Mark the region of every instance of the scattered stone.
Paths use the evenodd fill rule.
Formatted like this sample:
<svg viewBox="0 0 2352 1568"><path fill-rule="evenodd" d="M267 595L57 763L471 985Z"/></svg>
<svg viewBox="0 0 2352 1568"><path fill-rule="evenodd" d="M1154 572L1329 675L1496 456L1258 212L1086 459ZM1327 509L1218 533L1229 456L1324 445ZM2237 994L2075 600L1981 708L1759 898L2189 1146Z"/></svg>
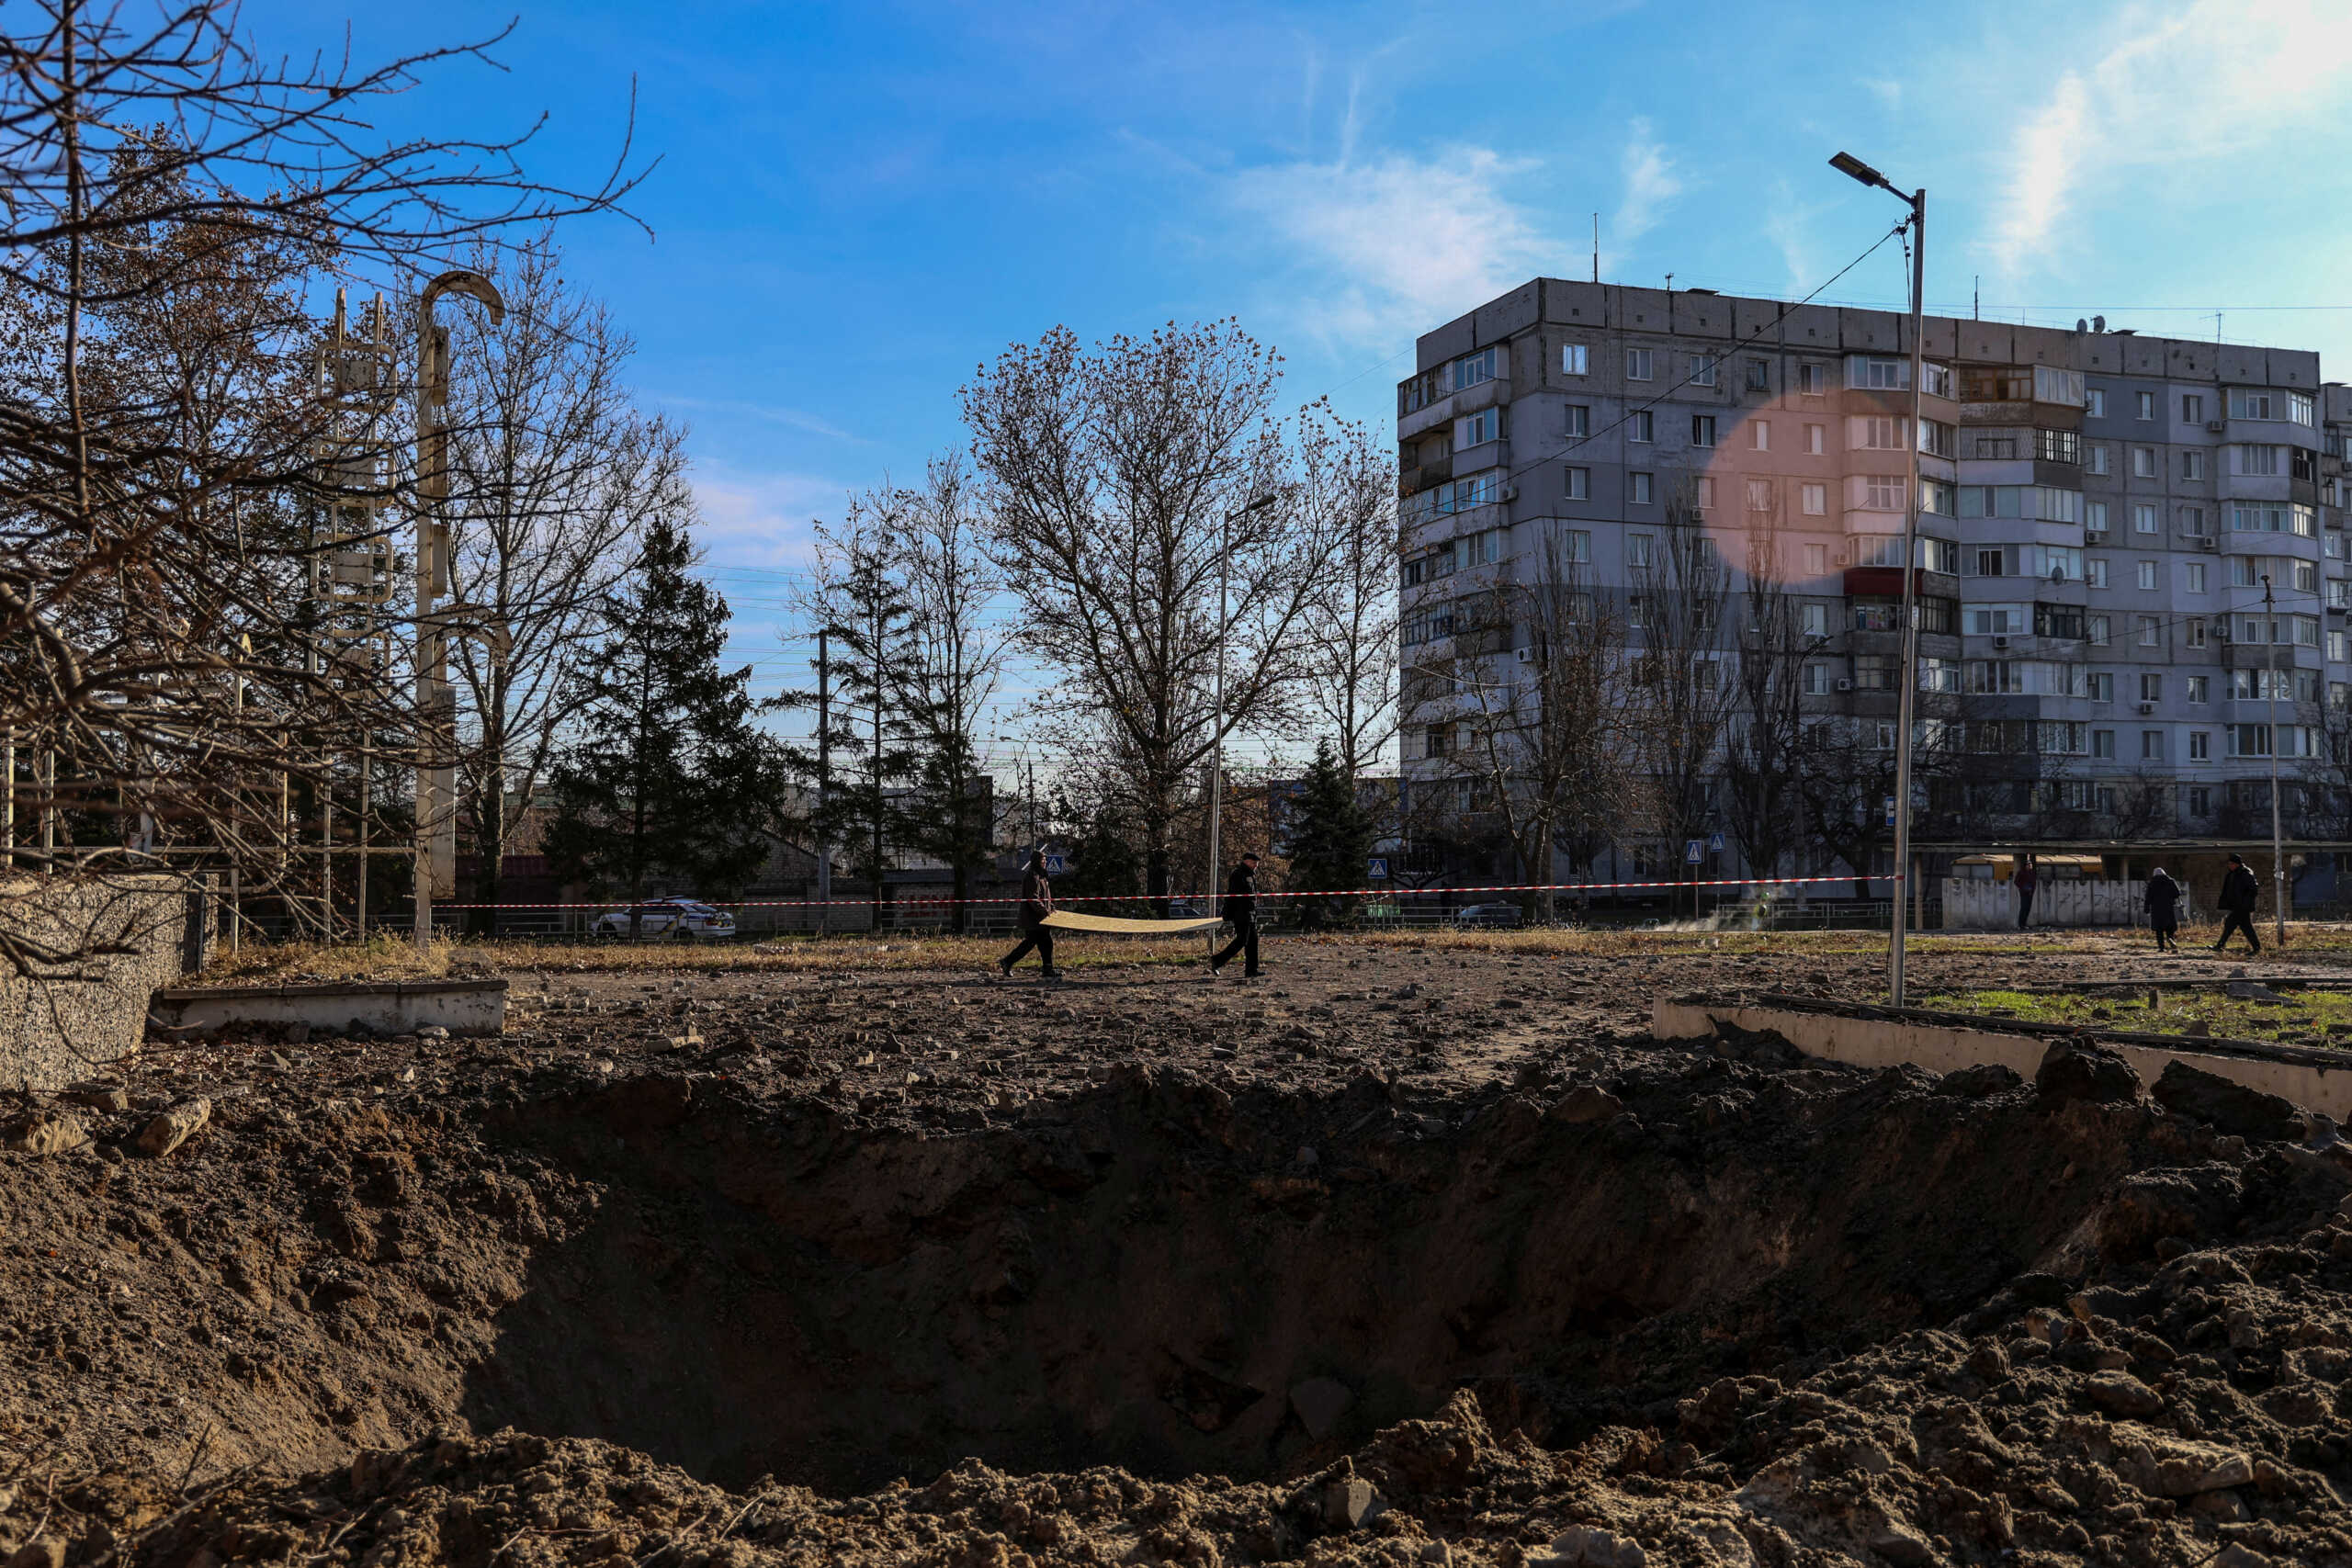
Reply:
<svg viewBox="0 0 2352 1568"><path fill-rule="evenodd" d="M2290 1100L2175 1060L2168 1063L2151 1092L2168 1110L2210 1122L2224 1133L2251 1140L2301 1141L2312 1133L2308 1118Z"/></svg>
<svg viewBox="0 0 2352 1568"><path fill-rule="evenodd" d="M1624 1111L1623 1103L1616 1097L1596 1087L1588 1085L1576 1089L1553 1106L1547 1113L1549 1119L1573 1124L1608 1121Z"/></svg>
<svg viewBox="0 0 2352 1568"><path fill-rule="evenodd" d="M2129 1102L2138 1100L2143 1084L2138 1075L2118 1052L2085 1041L2062 1040L2052 1043L2038 1070L2035 1081L2038 1091L2047 1098L2100 1102Z"/></svg>
<svg viewBox="0 0 2352 1568"><path fill-rule="evenodd" d="M1349 1476L1331 1480L1325 1489L1324 1510L1327 1524L1336 1529L1352 1529L1360 1527L1375 1513L1378 1504L1377 1495L1370 1483L1358 1477Z"/></svg>
<svg viewBox="0 0 2352 1568"><path fill-rule="evenodd" d="M1938 1092L1971 1100L1980 1100L2023 1088L2024 1080L2015 1070L2001 1063L1977 1064L1943 1075L1938 1085Z"/></svg>
<svg viewBox="0 0 2352 1568"><path fill-rule="evenodd" d="M429 1024L419 1027L415 1032L416 1037L422 1041L446 1041L451 1037L447 1026Z"/></svg>
<svg viewBox="0 0 2352 1568"><path fill-rule="evenodd" d="M63 1568L66 1554L65 1544L54 1538L44 1537L34 1540L18 1548L7 1560L7 1568Z"/></svg>
<svg viewBox="0 0 2352 1568"><path fill-rule="evenodd" d="M209 1100L195 1099L173 1105L153 1118L138 1136L137 1145L142 1153L152 1157L162 1157L171 1154L209 1122L211 1107Z"/></svg>
<svg viewBox="0 0 2352 1568"><path fill-rule="evenodd" d="M2086 1384L2086 1393L2094 1404L2114 1415L2136 1418L2155 1415L2165 1407L2165 1401L2157 1392L2126 1371L2106 1371L2093 1373Z"/></svg>
<svg viewBox="0 0 2352 1568"><path fill-rule="evenodd" d="M39 1156L51 1156L79 1148L89 1141L88 1128L81 1118L56 1112L36 1112L6 1137L5 1146L13 1151Z"/></svg>
<svg viewBox="0 0 2352 1568"><path fill-rule="evenodd" d="M1327 1376L1304 1381L1293 1386L1289 1394L1291 1404L1311 1438L1319 1440L1330 1434L1346 1409L1352 1402L1352 1393L1342 1383Z"/></svg>
<svg viewBox="0 0 2352 1568"><path fill-rule="evenodd" d="M1548 1563L1563 1568L1583 1565L1587 1568L1644 1568L1648 1557L1644 1548L1629 1539L1594 1527L1572 1526L1551 1540L1552 1554Z"/></svg>

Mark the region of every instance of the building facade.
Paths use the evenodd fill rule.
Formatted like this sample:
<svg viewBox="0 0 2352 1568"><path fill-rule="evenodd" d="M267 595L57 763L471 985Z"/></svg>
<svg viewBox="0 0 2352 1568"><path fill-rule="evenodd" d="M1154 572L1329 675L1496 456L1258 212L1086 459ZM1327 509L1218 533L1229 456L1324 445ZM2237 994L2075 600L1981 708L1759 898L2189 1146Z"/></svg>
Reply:
<svg viewBox="0 0 2352 1568"><path fill-rule="evenodd" d="M1912 433L1908 319L1896 313L1539 278L1419 339L1417 373L1398 386L1405 687L1403 770L1408 804L1475 816L1484 803L1460 758L1466 671L1487 660L1504 682L1530 635L1476 612L1549 562L1570 561L1631 656L1640 656L1669 536L1696 526L1721 562L1731 623L1759 573L1770 575L1802 638L1802 705L1811 735L1892 751L1900 663L1901 547L1914 438L1922 472L1919 571L1921 708L1931 764L1915 798L1927 839L2267 835L2272 752L2308 833L2341 790L2332 754L2347 691L2346 463L2352 389L2323 382L2316 353L2149 337L2086 321L2075 332L1930 316L1925 323L1921 427ZM1842 857L1817 839L1781 871L1883 873L1869 848ZM1654 870L1669 846L1618 843L1597 871ZM1727 623L1713 660L1741 658L1740 626Z"/></svg>

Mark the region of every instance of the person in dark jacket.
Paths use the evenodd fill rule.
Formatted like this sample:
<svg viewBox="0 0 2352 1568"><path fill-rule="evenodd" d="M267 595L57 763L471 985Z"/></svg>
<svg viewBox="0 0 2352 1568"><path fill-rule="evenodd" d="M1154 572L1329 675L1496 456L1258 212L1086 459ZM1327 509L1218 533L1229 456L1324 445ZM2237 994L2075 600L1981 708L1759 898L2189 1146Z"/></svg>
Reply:
<svg viewBox="0 0 2352 1568"><path fill-rule="evenodd" d="M2146 884L2144 900L2158 950L2177 952L2177 906L2181 890L2179 885L2159 866L2152 871Z"/></svg>
<svg viewBox="0 0 2352 1568"><path fill-rule="evenodd" d="M1053 911L1052 895L1042 848L1034 852L1024 869L1019 912L1023 941L999 963L1000 971L1009 979L1014 965L1035 949L1042 961L1041 979L1059 979L1054 962L1052 929L1043 923Z"/></svg>
<svg viewBox="0 0 2352 1568"><path fill-rule="evenodd" d="M2018 898L2018 929L2022 930L2028 929L2032 906L2038 885L2038 878L2032 855L2024 856L2014 875L2013 882Z"/></svg>
<svg viewBox="0 0 2352 1568"><path fill-rule="evenodd" d="M2258 901L2258 885L2237 853L2228 856L2229 868L2222 882L2217 903L2225 915L2220 940L2213 946L2213 951L2223 951L2233 931L2243 931L2251 953L2258 954L2261 949L2251 918Z"/></svg>
<svg viewBox="0 0 2352 1568"><path fill-rule="evenodd" d="M1222 911L1236 931L1233 940L1211 959L1209 968L1213 976L1237 954L1245 954L1245 977L1256 977L1261 975L1258 928L1255 917L1255 874L1259 857L1253 852L1246 852L1229 875Z"/></svg>

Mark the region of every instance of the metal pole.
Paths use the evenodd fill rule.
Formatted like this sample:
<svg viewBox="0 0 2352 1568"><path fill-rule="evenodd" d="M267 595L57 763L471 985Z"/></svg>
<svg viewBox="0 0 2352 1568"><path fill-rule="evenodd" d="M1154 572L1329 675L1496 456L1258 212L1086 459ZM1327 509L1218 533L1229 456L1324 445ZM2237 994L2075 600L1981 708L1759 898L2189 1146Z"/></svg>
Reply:
<svg viewBox="0 0 2352 1568"><path fill-rule="evenodd" d="M2266 573L2262 578L2265 610L2265 670L2269 741L2269 771L2273 861L2275 940L2279 946L2284 945L2287 872L2283 851L2278 759L2282 738L2276 720L2278 676L2274 600L2270 576Z"/></svg>
<svg viewBox="0 0 2352 1568"><path fill-rule="evenodd" d="M328 945L333 945L335 939L334 903L334 829L332 769L331 753L322 754L322 777L321 782L322 878L320 902L323 939Z"/></svg>
<svg viewBox="0 0 2352 1568"><path fill-rule="evenodd" d="M817 857L817 894L820 908L820 934L829 934L831 894L831 854L824 826L830 794L830 687L829 629L819 630L818 814Z"/></svg>
<svg viewBox="0 0 2352 1568"><path fill-rule="evenodd" d="M1230 513L1220 520L1218 588L1219 596L1215 679L1215 706L1212 751L1211 806L1208 843L1208 915L1212 919L1218 916L1222 886L1221 837L1222 778L1222 746L1227 643L1226 627L1227 613ZM1208 939L1213 949L1216 938L1213 927Z"/></svg>
<svg viewBox="0 0 2352 1568"><path fill-rule="evenodd" d="M368 747L360 749L360 766L357 839L359 844L355 897L355 931L356 940L364 944L367 941L369 843L369 818L372 807L370 756Z"/></svg>
<svg viewBox="0 0 2352 1568"><path fill-rule="evenodd" d="M1904 641L1901 661L1895 785L1896 804L1893 870L1895 877L1890 925L1889 976L1891 1006L1905 1006L1905 911L1904 907L1905 881L1910 871L1911 771L1917 678L1917 592L1919 578L1918 529L1921 502L1921 443L1923 435L1924 352L1923 325L1925 187L1911 196L1913 237L1911 333L1911 412L1909 488L1905 519L1901 612Z"/></svg>

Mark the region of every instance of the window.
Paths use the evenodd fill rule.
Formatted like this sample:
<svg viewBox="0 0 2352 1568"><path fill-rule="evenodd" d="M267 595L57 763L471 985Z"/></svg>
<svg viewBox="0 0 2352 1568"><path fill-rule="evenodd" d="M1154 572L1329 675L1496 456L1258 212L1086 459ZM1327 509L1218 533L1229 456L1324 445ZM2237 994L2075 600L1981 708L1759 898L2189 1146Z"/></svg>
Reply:
<svg viewBox="0 0 2352 1568"><path fill-rule="evenodd" d="M1500 407L1491 407L1454 422L1453 444L1457 452L1498 439L1500 434Z"/></svg>
<svg viewBox="0 0 2352 1568"><path fill-rule="evenodd" d="M1627 437L1630 442L1641 444L1653 443L1655 436L1655 422L1653 411L1643 410L1634 412L1627 418Z"/></svg>
<svg viewBox="0 0 2352 1568"><path fill-rule="evenodd" d="M1752 513L1770 513L1773 509L1772 487L1769 479L1748 479L1746 486L1747 510Z"/></svg>
<svg viewBox="0 0 2352 1568"><path fill-rule="evenodd" d="M2036 636L2081 641L2084 635L2084 611L2078 606L2062 605L2036 603L2033 613L2034 631Z"/></svg>
<svg viewBox="0 0 2352 1568"><path fill-rule="evenodd" d="M1885 475L1866 476L1864 507L1873 510L1898 511L1904 508L1904 481L1900 477Z"/></svg>
<svg viewBox="0 0 2352 1568"><path fill-rule="evenodd" d="M1653 551L1654 536L1646 534L1626 535L1624 542L1626 566L1630 569L1646 569L1652 566L1654 558Z"/></svg>
<svg viewBox="0 0 2352 1568"><path fill-rule="evenodd" d="M2004 635L2022 631L2021 616L2007 606L1967 606L1963 613L1966 632L1970 635Z"/></svg>
<svg viewBox="0 0 2352 1568"><path fill-rule="evenodd" d="M2137 632L2136 639L2139 646L2144 648L2154 648L2160 646L2160 618L2154 615L2142 615L2134 617Z"/></svg>
<svg viewBox="0 0 2352 1568"><path fill-rule="evenodd" d="M2301 536L2311 537L2317 532L2317 515L2315 508L2302 503L2294 503L2290 509L2290 521L2292 532Z"/></svg>
<svg viewBox="0 0 2352 1568"><path fill-rule="evenodd" d="M1960 491L1958 515L1963 518L1991 517L2018 518L2069 524L2081 524L2083 499L2080 491L2040 486L1998 486L1962 485Z"/></svg>
<svg viewBox="0 0 2352 1568"><path fill-rule="evenodd" d="M1566 499L1579 501L1589 500L1590 496L1590 470L1585 468L1572 467L1565 469L1566 482Z"/></svg>
<svg viewBox="0 0 2352 1568"><path fill-rule="evenodd" d="M2145 446L2135 446L2132 449L2132 470L2135 477L2147 478L2156 477L2158 470L2155 448Z"/></svg>
<svg viewBox="0 0 2352 1568"><path fill-rule="evenodd" d="M1771 446L1770 435L1771 427L1769 421L1758 419L1749 423L1752 450L1769 451Z"/></svg>
<svg viewBox="0 0 2352 1568"><path fill-rule="evenodd" d="M1653 379L1652 364L1652 351L1645 348L1631 348L1626 351L1626 377L1628 380L1647 381Z"/></svg>
<svg viewBox="0 0 2352 1568"><path fill-rule="evenodd" d="M2015 435L1977 435L1973 442L1973 457L1978 460L2009 460L2018 457L2018 443Z"/></svg>
<svg viewBox="0 0 2352 1568"><path fill-rule="evenodd" d="M2096 589L2106 589L2109 585L2109 562L2105 558L2092 557L2086 560L2085 580L2088 587Z"/></svg>
<svg viewBox="0 0 2352 1568"><path fill-rule="evenodd" d="M2139 679L2139 700L2145 702L2162 701L2163 674L2155 672L2143 672Z"/></svg>
<svg viewBox="0 0 2352 1568"><path fill-rule="evenodd" d="M1746 390L1762 392L1770 390L1770 368L1767 361L1759 358L1750 357L1744 361L1744 379Z"/></svg>
<svg viewBox="0 0 2352 1568"><path fill-rule="evenodd" d="M2207 624L2203 618L2196 617L2184 622L2184 646L2190 649L2201 649L2207 646Z"/></svg>
<svg viewBox="0 0 2352 1568"><path fill-rule="evenodd" d="M2085 504L2085 526L2087 533L2103 534L2108 531L2108 503L2102 501L2087 501Z"/></svg>
<svg viewBox="0 0 2352 1568"><path fill-rule="evenodd" d="M1565 536L1564 546L1566 561L1575 564L1589 564L1591 559L1591 546L1592 535L1588 530L1568 530Z"/></svg>
<svg viewBox="0 0 2352 1568"><path fill-rule="evenodd" d="M1827 635L1827 608L1824 604L1805 604L1802 607L1802 633L1808 637L1822 637Z"/></svg>
<svg viewBox="0 0 2352 1568"><path fill-rule="evenodd" d="M2092 613L2086 615L2086 640L2093 646L2103 647L2110 643L2110 617L2105 614Z"/></svg>
<svg viewBox="0 0 2352 1568"><path fill-rule="evenodd" d="M2143 591L2154 591L2158 587L2157 575L2157 563L2152 559L2143 559L2137 562L2136 572L2138 587Z"/></svg>
<svg viewBox="0 0 2352 1568"><path fill-rule="evenodd" d="M1498 351L1492 346L1475 354L1456 360L1453 366L1453 388L1458 390L1496 378L1498 373Z"/></svg>
<svg viewBox="0 0 2352 1568"><path fill-rule="evenodd" d="M1827 695L1831 689L1830 667L1824 662L1806 662L1804 667L1803 694L1808 695Z"/></svg>
<svg viewBox="0 0 2352 1568"><path fill-rule="evenodd" d="M1824 367L1816 363L1804 363L1798 367L1798 389L1801 394L1807 396L1823 396L1826 390L1826 375Z"/></svg>
<svg viewBox="0 0 2352 1568"><path fill-rule="evenodd" d="M1854 355L1848 359L1848 384L1850 389L1908 389L1910 384L1908 358Z"/></svg>
<svg viewBox="0 0 2352 1568"><path fill-rule="evenodd" d="M1890 416L1864 417L1857 422L1860 427L1860 446L1867 449L1899 450L1902 445L1902 428L1905 422Z"/></svg>
<svg viewBox="0 0 2352 1568"><path fill-rule="evenodd" d="M1565 375L1582 377L1589 373L1589 346L1581 344L1568 344L1562 346L1562 368Z"/></svg>
<svg viewBox="0 0 2352 1568"><path fill-rule="evenodd" d="M2233 389L2229 394L2229 412L2231 418L2267 420L2275 418L2273 398L2269 392Z"/></svg>
<svg viewBox="0 0 2352 1568"><path fill-rule="evenodd" d="M2184 535L2194 537L2206 536L2207 531L2204 509L2200 506L2184 506L2180 512L2180 526Z"/></svg>
<svg viewBox="0 0 2352 1568"><path fill-rule="evenodd" d="M1805 544L1804 547L1804 570L1810 576L1819 576L1825 574L1827 569L1827 547L1821 544Z"/></svg>
<svg viewBox="0 0 2352 1568"><path fill-rule="evenodd" d="M2233 532L2284 532L2288 525L2287 509L2283 506L2248 502L2233 502L2231 508L2231 527Z"/></svg>
<svg viewBox="0 0 2352 1568"><path fill-rule="evenodd" d="M2190 761L2211 761L2211 733L2203 730L2193 730L2188 733L2188 757ZM2205 814L2208 806L2199 798L2207 793L2203 788L2191 789L2192 810L2199 815Z"/></svg>
<svg viewBox="0 0 2352 1568"><path fill-rule="evenodd" d="M1693 510L1702 512L1713 510L1715 503L1715 483L1713 476L1700 476L1695 479L1692 488Z"/></svg>
<svg viewBox="0 0 2352 1568"><path fill-rule="evenodd" d="M1707 387L1714 387L1717 383L1719 360L1715 355L1702 355L1690 357L1690 381L1693 384Z"/></svg>
<svg viewBox="0 0 2352 1568"><path fill-rule="evenodd" d="M2165 732L2159 729L2141 731L2140 758L2144 761L2161 761L2165 757Z"/></svg>
<svg viewBox="0 0 2352 1568"><path fill-rule="evenodd" d="M1566 408L1566 427L1564 433L1567 437L1585 437L1590 434L1590 410L1589 405L1568 404Z"/></svg>
<svg viewBox="0 0 2352 1568"><path fill-rule="evenodd" d="M1628 500L1634 504L1648 504L1653 502L1655 491L1655 475L1648 472L1634 471L1628 474Z"/></svg>
<svg viewBox="0 0 2352 1568"><path fill-rule="evenodd" d="M2201 394L2183 394L2181 400L2181 417L2184 423L2191 424L2201 424L2204 420L2203 399Z"/></svg>
<svg viewBox="0 0 2352 1568"><path fill-rule="evenodd" d="M2192 705L2203 705L2209 701L2210 676L2198 674L2186 677L2186 700Z"/></svg>
<svg viewBox="0 0 2352 1568"><path fill-rule="evenodd" d="M1690 444L1695 447L1713 447L1716 443L1717 419L1713 415L1691 415L1690 420Z"/></svg>
<svg viewBox="0 0 2352 1568"><path fill-rule="evenodd" d="M1430 725L1425 729L1423 757L1428 758L1442 758L1449 752L1450 727L1443 725Z"/></svg>
<svg viewBox="0 0 2352 1568"><path fill-rule="evenodd" d="M2204 452L2194 449L2184 449L2181 453L2181 479L2185 480L2199 481L2207 478Z"/></svg>
<svg viewBox="0 0 2352 1568"><path fill-rule="evenodd" d="M2238 461L2237 473L2246 476L2274 476L2278 473L2278 447L2266 445L2240 444L2235 448Z"/></svg>
<svg viewBox="0 0 2352 1568"><path fill-rule="evenodd" d="M1982 577L1996 577L2006 575L2006 552L2002 547L1983 547L1972 552L1973 567L1971 575Z"/></svg>
<svg viewBox="0 0 2352 1568"><path fill-rule="evenodd" d="M2135 503L2133 507L2133 525L2135 533L2145 535L2154 535L2160 532L2160 517L2158 506L2151 503Z"/></svg>
<svg viewBox="0 0 2352 1568"><path fill-rule="evenodd" d="M1947 659L1923 656L1918 662L1919 690L1946 693L1958 693L1961 689L1961 671L1958 661Z"/></svg>
<svg viewBox="0 0 2352 1568"><path fill-rule="evenodd" d="M2348 651L2352 651L2352 638L2348 638L2346 632L2339 630L2332 630L2328 633L2327 656L2332 662L2346 662Z"/></svg>
<svg viewBox="0 0 2352 1568"><path fill-rule="evenodd" d="M1860 691L1884 691L1895 689L1893 678L1894 660L1883 655L1857 656L1854 661L1856 689Z"/></svg>
<svg viewBox="0 0 2352 1568"><path fill-rule="evenodd" d="M2091 749L2090 755L2096 759L2112 759L2115 754L2115 735L2111 729L2096 729L2091 732Z"/></svg>
<svg viewBox="0 0 2352 1568"><path fill-rule="evenodd" d="M2154 391L2142 390L2135 394L2136 418L2143 421L2154 420L2156 400Z"/></svg>
<svg viewBox="0 0 2352 1568"><path fill-rule="evenodd" d="M2095 418L2104 418L2106 413L2106 393L2104 389L2098 388L2086 389L2085 406L2087 416Z"/></svg>
<svg viewBox="0 0 2352 1568"><path fill-rule="evenodd" d="M2038 429L2033 433L2033 456L2040 461L2076 464L2080 463L2080 442L2078 434L2071 431ZM1922 447L1929 451L1933 447Z"/></svg>
<svg viewBox="0 0 2352 1568"><path fill-rule="evenodd" d="M2100 703L2111 703L2113 698L2113 673L2106 671L2093 671L2085 676L2085 695L2091 701Z"/></svg>
<svg viewBox="0 0 2352 1568"><path fill-rule="evenodd" d="M2105 476L2110 472L2109 458L2109 449L2103 444L2089 444L2084 448L2085 467L2087 473L2098 476Z"/></svg>
<svg viewBox="0 0 2352 1568"><path fill-rule="evenodd" d="M2208 592L2208 568L2205 562L2189 562L2185 567L2185 590L2193 593L2202 593Z"/></svg>
<svg viewBox="0 0 2352 1568"><path fill-rule="evenodd" d="M2315 423L2315 404L2312 394L2291 390L2287 394L2288 416L2290 421L2310 427Z"/></svg>
<svg viewBox="0 0 2352 1568"><path fill-rule="evenodd" d="M2317 592L2317 568L2314 562L2296 561L2293 565L2294 586L2300 592Z"/></svg>
<svg viewBox="0 0 2352 1568"><path fill-rule="evenodd" d="M1817 456L1826 454L1826 425L1817 423L1805 424L1805 454Z"/></svg>
<svg viewBox="0 0 2352 1568"><path fill-rule="evenodd" d="M1631 594L1627 600L1627 624L1630 628L1640 629L1646 626L1646 597L1640 594Z"/></svg>

